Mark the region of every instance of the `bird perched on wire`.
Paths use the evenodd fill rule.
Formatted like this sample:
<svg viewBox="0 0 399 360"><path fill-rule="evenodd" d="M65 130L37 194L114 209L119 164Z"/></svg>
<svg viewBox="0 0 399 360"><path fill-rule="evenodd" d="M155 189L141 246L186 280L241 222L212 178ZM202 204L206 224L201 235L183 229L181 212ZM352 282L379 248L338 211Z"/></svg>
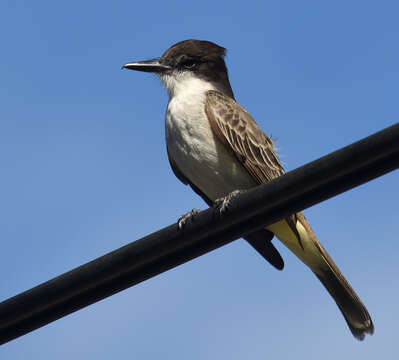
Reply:
<svg viewBox="0 0 399 360"><path fill-rule="evenodd" d="M227 208L232 197L239 192L269 181L284 174L284 169L276 154L272 140L261 130L248 112L236 102L229 80L227 68L224 60L225 49L209 41L193 40L186 40L171 46L160 58L124 64L124 68L158 74L169 93L169 101L166 113L166 141L169 160L174 173L183 183L188 185L210 205L216 204L221 211ZM309 267L325 287L337 304L354 336L362 341L366 334L372 334L374 330L373 322L365 306L316 237L304 215L299 212L249 235L244 238L267 260L278 269L282 269L284 265L282 258L271 242L273 234L284 244L305 264ZM190 213L179 221L180 227L195 214Z"/></svg>

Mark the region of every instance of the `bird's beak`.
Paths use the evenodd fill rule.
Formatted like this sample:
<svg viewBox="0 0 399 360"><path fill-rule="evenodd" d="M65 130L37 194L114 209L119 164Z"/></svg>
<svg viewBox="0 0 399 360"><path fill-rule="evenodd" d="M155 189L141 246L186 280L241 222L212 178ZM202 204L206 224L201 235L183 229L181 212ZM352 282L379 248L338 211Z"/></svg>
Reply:
<svg viewBox="0 0 399 360"><path fill-rule="evenodd" d="M157 59L153 59L144 61L134 62L128 63L122 66L122 68L146 72L161 73L171 68L170 66L161 63L159 58L155 58Z"/></svg>

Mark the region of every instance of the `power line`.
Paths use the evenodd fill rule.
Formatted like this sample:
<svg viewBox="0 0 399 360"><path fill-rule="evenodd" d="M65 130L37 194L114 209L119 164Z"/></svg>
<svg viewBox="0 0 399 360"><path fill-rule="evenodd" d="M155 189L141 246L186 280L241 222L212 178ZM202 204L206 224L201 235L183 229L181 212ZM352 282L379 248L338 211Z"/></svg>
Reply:
<svg viewBox="0 0 399 360"><path fill-rule="evenodd" d="M218 216L212 208L206 210L197 215L194 221L179 232L176 224L167 227L138 240L0 303L0 345L82 308L224 245L250 232L271 224L282 218L311 206L389 172L399 167L399 123L292 171L281 177L244 193L235 198L232 207L222 216Z"/></svg>

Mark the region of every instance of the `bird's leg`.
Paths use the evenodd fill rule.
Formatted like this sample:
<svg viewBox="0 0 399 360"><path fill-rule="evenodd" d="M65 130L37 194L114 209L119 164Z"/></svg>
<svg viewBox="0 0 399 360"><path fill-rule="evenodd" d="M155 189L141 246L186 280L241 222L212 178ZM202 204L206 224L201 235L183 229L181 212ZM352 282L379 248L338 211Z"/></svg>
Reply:
<svg viewBox="0 0 399 360"><path fill-rule="evenodd" d="M194 221L194 217L201 211L198 209L192 209L191 211L179 217L178 222L177 222L179 230L181 230L189 223L190 223Z"/></svg>
<svg viewBox="0 0 399 360"><path fill-rule="evenodd" d="M237 197L239 195L245 192L247 190L234 190L226 196L215 200L213 206L218 215L221 216L231 207L233 199Z"/></svg>

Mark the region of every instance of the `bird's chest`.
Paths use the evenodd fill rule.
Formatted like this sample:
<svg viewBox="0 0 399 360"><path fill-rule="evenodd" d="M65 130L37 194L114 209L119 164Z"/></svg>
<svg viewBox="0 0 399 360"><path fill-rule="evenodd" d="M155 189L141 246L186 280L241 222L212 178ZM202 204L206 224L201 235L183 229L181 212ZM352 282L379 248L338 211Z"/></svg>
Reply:
<svg viewBox="0 0 399 360"><path fill-rule="evenodd" d="M186 176L190 176L193 172L198 171L203 172L208 170L208 168L213 169L217 166L221 145L213 133L204 109L204 102L199 99L193 99L181 97L171 99L168 105L166 116L166 139L169 153L172 157L179 168Z"/></svg>
<svg viewBox="0 0 399 360"><path fill-rule="evenodd" d="M204 100L200 96L195 98L172 98L169 103L166 114L166 139L169 154L180 171L189 181L195 185L212 200L219 198L236 189L240 189L251 187L252 182L246 179L247 174L243 174L243 169L234 156L220 141L213 132L205 112Z"/></svg>

